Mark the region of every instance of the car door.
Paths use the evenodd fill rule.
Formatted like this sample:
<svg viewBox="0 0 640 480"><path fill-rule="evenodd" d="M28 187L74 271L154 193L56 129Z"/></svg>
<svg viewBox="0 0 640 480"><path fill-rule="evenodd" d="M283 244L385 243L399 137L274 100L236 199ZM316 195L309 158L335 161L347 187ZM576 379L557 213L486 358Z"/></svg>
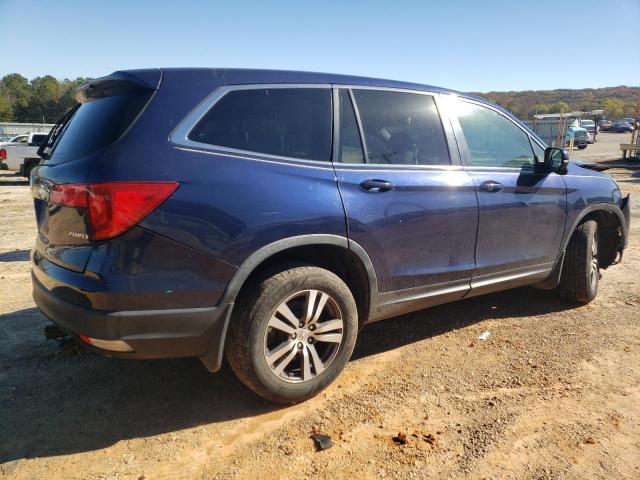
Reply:
<svg viewBox="0 0 640 480"><path fill-rule="evenodd" d="M436 95L395 90L354 87L334 89L335 119L334 166L346 213L349 239L364 248L371 258L378 280L378 289L382 292L402 292L426 306L430 297L453 299L462 297L467 292L474 265L474 250L477 227L477 202L473 181L460 165L449 121L442 122L438 111ZM394 294L387 301L399 305L405 303L405 294Z"/></svg>
<svg viewBox="0 0 640 480"><path fill-rule="evenodd" d="M476 268L473 275L471 295L535 282L546 277L552 269L560 248L566 216L566 185L562 177L555 173L537 173L534 167L536 155L541 161L545 150L527 131L501 111L481 103L458 98L447 102L455 113L454 127L461 150L463 162L475 185L480 209L476 253Z"/></svg>

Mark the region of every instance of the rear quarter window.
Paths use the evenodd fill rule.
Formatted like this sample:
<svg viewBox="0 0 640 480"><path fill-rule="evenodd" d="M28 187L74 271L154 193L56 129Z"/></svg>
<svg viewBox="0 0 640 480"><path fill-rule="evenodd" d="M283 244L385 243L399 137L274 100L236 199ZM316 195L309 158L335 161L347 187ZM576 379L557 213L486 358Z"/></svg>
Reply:
<svg viewBox="0 0 640 480"><path fill-rule="evenodd" d="M331 152L331 90L327 88L288 88L265 88L234 90L227 93L211 108L189 133L188 138L192 141L237 150L309 160L329 161Z"/></svg>

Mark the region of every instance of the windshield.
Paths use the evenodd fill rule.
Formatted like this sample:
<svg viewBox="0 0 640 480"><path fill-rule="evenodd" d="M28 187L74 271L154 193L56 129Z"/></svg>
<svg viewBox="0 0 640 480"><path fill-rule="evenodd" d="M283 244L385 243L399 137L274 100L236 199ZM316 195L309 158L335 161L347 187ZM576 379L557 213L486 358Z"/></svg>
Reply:
<svg viewBox="0 0 640 480"><path fill-rule="evenodd" d="M594 121L590 120L582 120L581 123L581 125L586 126L592 126L594 125Z"/></svg>

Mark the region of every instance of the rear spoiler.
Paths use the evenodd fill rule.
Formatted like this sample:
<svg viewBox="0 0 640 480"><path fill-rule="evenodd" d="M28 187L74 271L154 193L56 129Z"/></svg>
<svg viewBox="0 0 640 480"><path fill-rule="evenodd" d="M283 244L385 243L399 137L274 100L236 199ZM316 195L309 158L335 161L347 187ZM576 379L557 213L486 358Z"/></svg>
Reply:
<svg viewBox="0 0 640 480"><path fill-rule="evenodd" d="M79 86L76 92L76 100L80 103L86 103L94 100L111 96L124 94L143 93L156 89L160 81L160 70L144 70L135 73L127 72L115 72L108 76L89 81Z"/></svg>

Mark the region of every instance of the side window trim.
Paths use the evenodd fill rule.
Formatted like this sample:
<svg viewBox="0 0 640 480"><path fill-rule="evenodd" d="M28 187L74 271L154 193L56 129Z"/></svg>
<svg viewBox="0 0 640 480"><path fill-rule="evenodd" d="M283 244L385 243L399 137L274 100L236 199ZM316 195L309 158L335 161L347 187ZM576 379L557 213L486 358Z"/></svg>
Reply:
<svg viewBox="0 0 640 480"><path fill-rule="evenodd" d="M456 143L455 129L453 121L453 117L455 117L446 102L446 94L434 94L433 97L436 104L436 108L440 117L448 147L450 160L452 166L462 166L463 164L459 145Z"/></svg>
<svg viewBox="0 0 640 480"><path fill-rule="evenodd" d="M326 166L330 168L331 161L303 159L294 157L283 156L266 153L244 150L195 141L188 138L191 132L205 115L229 92L243 90L278 89L291 89L295 88L306 89L332 89L333 85L312 83L304 84L295 84L279 83L277 84L261 84L227 85L217 87L201 101L183 118L169 135L169 141L179 147L191 148L211 152L216 152L236 154L280 160ZM333 145L330 150L333 156ZM331 108L336 107L332 104Z"/></svg>
<svg viewBox="0 0 640 480"><path fill-rule="evenodd" d="M347 90L355 116L361 143L363 151L364 160L364 164L369 164L369 158L367 146L366 141L363 130L361 118L358 106L356 102L351 87L345 90Z"/></svg>
<svg viewBox="0 0 640 480"><path fill-rule="evenodd" d="M451 95L447 102L447 109L452 113L450 115L456 141L460 150L462 165L468 169L494 170L517 171L522 171L522 167L488 166L480 166L472 164L469 149L463 132L457 116L454 112L454 108L455 102L464 102L486 108L498 114L521 130L525 134L529 141L532 155L535 155L532 143L534 141L531 135L525 128L498 109L491 105L469 99L463 98L456 95Z"/></svg>
<svg viewBox="0 0 640 480"><path fill-rule="evenodd" d="M350 88L341 87L337 86L333 86L332 102L333 106L332 153L332 157L331 162L339 165L344 164L340 161L341 151L341 139L340 135L341 127L341 108L340 91L346 91L349 97L356 122L364 161L363 165L368 163L367 153L363 135L362 127L358 111Z"/></svg>

